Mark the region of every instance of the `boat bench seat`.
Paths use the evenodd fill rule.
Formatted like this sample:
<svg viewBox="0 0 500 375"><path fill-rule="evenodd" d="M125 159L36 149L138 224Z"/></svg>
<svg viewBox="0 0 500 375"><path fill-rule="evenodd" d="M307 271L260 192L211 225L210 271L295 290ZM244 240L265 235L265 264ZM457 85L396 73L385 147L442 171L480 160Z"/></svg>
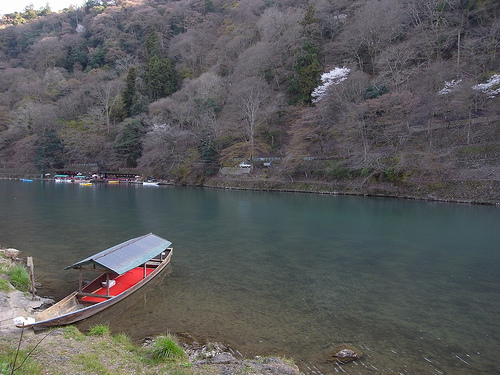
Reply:
<svg viewBox="0 0 500 375"><path fill-rule="evenodd" d="M106 287L102 287L92 292L95 296L84 295L80 295L80 303L85 304L92 304L102 302L112 297L116 296L125 291L143 279L144 275L144 267L137 267L115 278L115 285L109 288L109 297L105 297L106 295ZM148 275L156 268L146 268L146 275Z"/></svg>

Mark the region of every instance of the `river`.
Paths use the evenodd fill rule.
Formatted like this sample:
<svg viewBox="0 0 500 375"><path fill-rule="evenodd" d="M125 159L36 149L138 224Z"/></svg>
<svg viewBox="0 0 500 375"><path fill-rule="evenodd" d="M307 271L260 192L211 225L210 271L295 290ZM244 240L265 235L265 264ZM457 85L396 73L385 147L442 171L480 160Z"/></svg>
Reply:
<svg viewBox="0 0 500 375"><path fill-rule="evenodd" d="M136 339L155 334L189 332L195 336L226 343L244 356L279 355L293 358L305 373L386 374L392 372L403 374L436 374L471 375L500 374L500 211L498 207L379 198L187 188L125 184L95 184L91 186L55 182L0 180L0 245L16 248L34 257L36 275L42 286L40 293L60 298L77 287L78 272L62 271L66 266L127 239L152 232L173 242L174 252L171 266L157 283L89 321L85 324L107 323L114 333L123 332ZM364 355L361 360L341 367L325 361L334 344L348 343L360 348Z"/></svg>

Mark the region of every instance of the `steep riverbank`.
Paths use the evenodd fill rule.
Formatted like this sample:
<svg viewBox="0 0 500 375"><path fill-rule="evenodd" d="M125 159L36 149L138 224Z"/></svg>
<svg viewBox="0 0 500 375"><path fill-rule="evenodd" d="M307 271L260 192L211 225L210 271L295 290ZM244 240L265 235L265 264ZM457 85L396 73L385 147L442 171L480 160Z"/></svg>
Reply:
<svg viewBox="0 0 500 375"><path fill-rule="evenodd" d="M345 181L330 182L310 180L287 181L280 179L269 179L247 175L242 176L205 179L200 185L214 188L290 192L370 196L451 202L496 205L500 204L500 181L495 179L487 180L475 180L431 181L425 183L412 181L393 183L385 181L377 181L375 177L368 179L356 179Z"/></svg>

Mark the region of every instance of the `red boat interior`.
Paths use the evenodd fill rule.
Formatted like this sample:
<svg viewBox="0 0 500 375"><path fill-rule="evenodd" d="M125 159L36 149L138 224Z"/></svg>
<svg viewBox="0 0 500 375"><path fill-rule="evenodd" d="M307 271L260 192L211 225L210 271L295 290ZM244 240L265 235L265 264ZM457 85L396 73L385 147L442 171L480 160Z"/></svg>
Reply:
<svg viewBox="0 0 500 375"><path fill-rule="evenodd" d="M114 279L116 284L109 288L109 294L112 296L116 296L121 293L125 291L143 279L144 275L144 267L137 267L115 278ZM98 303L106 300L106 298L100 297L84 296L79 300L83 303L90 303L88 304ZM106 295L106 287L102 287L92 292L95 294ZM146 267L146 275L149 275L155 268Z"/></svg>

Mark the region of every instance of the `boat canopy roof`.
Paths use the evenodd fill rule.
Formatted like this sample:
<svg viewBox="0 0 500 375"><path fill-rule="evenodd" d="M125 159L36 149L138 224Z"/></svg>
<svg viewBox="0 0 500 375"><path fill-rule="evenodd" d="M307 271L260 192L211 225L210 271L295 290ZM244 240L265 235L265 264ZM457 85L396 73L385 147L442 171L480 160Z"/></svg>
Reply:
<svg viewBox="0 0 500 375"><path fill-rule="evenodd" d="M171 242L154 234L150 233L140 237L134 238L105 250L65 268L66 269L77 269L90 264L99 266L116 273L120 275L144 263L167 249L171 244Z"/></svg>

